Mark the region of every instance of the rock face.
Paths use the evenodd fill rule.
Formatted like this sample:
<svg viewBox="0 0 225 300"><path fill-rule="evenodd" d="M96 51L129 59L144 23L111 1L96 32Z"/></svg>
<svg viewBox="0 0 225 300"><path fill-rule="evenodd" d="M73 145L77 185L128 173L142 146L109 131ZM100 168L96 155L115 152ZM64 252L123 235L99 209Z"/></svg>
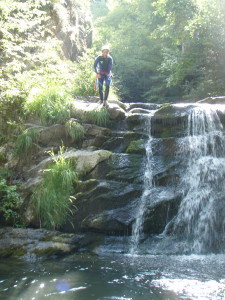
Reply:
<svg viewBox="0 0 225 300"><path fill-rule="evenodd" d="M34 186L38 185L41 179L41 173L52 159L43 155L46 147L59 147L61 138L69 146L68 151L64 154L65 158L70 158L76 162L76 168L80 175L80 184L74 195L74 209L66 224L61 227L60 231L75 233L96 233L109 236L120 235L124 236L131 235L147 183L148 176L152 176L152 189L143 212L143 232L148 235L157 235L162 233L168 225L168 234L176 228L176 233L184 231L184 225L176 226L176 219L184 194L188 194L189 183L184 175L189 167L191 148L187 150L188 135L190 135L190 112L201 104L174 104L160 105L139 103L123 104L109 101L109 114L111 122L104 127L88 123L81 123L85 131L85 139L77 144L65 135L65 128L61 125L55 125L51 127L41 128L41 133L39 137L39 141L42 148L42 153L33 158L31 165L23 168L23 181L20 187L28 202ZM93 99L75 100L71 109L72 117L80 122L80 116L86 112L95 109L99 109L99 104ZM213 105L213 110L216 116L215 120L220 129L225 123L225 110ZM24 216L28 224L34 226L32 213L28 204ZM146 166L149 162L149 152L151 156L151 175L146 173ZM69 249L77 247L66 245L64 249ZM212 146L208 146L209 153L213 151ZM4 152L4 163L7 158L7 153ZM220 194L220 206L224 200ZM206 132L211 130L209 124ZM220 136L216 135L215 139L219 140ZM220 142L220 151L222 148L222 142Z"/></svg>
<svg viewBox="0 0 225 300"><path fill-rule="evenodd" d="M85 47L91 47L92 41L92 25L89 4L87 1L72 1L71 0L64 2L56 2L53 6L52 11L53 19L55 23L53 29L57 38L63 42L62 49L64 54L66 58L72 60L72 61L76 60L79 55L81 55Z"/></svg>

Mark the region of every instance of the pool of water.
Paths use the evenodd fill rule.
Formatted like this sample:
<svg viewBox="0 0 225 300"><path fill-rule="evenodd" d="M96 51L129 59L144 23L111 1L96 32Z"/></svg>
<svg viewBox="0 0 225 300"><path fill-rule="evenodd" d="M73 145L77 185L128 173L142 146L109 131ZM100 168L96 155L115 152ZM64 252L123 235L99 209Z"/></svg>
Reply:
<svg viewBox="0 0 225 300"><path fill-rule="evenodd" d="M124 254L111 253L98 255L94 254L75 254L64 258L45 261L33 262L25 262L9 259L0 260L0 299L9 300L59 299L66 300L72 299L81 300L99 299L142 300L151 300L202 299L200 300L211 299L225 299L225 255L210 255L206 256L192 255L188 256L142 255L133 256Z"/></svg>

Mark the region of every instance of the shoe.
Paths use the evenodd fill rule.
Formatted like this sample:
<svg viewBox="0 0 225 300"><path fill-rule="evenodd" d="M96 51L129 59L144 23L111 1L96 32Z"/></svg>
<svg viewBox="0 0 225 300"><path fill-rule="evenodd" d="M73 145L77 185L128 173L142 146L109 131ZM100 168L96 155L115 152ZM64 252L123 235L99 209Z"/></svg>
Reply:
<svg viewBox="0 0 225 300"><path fill-rule="evenodd" d="M103 106L106 107L108 107L108 105L105 99L103 102Z"/></svg>

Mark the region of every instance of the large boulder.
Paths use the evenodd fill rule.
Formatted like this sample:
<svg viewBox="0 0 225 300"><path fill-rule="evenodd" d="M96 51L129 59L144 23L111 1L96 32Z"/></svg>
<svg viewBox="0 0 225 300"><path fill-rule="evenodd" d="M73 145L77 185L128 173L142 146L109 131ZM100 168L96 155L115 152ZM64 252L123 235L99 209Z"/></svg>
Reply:
<svg viewBox="0 0 225 300"><path fill-rule="evenodd" d="M141 196L142 192L143 176L141 169L143 162L143 155L127 154L119 154L113 154L109 159L104 161L100 164L87 176L87 180L81 183L79 189L78 193L74 195L76 199L75 202L76 208L67 225L66 230L70 231L74 230L81 231L93 231L112 234L113 233L124 233L131 232L131 225L135 217L134 205Z"/></svg>
<svg viewBox="0 0 225 300"><path fill-rule="evenodd" d="M101 104L97 103L95 97L92 101L92 98L87 99L81 98L83 99L78 99L76 98L71 104L71 117L76 118L79 120L82 120L84 114L93 111L100 111L103 107ZM122 108L120 103L116 101L110 101L109 99L108 103L107 110L109 114L109 118L112 120L121 120L125 119L126 115L126 111Z"/></svg>
<svg viewBox="0 0 225 300"><path fill-rule="evenodd" d="M52 231L41 229L34 229L12 228L9 227L5 228L0 228L0 237L1 241L0 246L0 258L10 257L14 257L30 261L34 261L42 259L47 259L51 257L54 257L66 255L73 253L78 250L83 249L95 241L96 243L96 238L94 235L74 234L64 234L57 231Z"/></svg>
<svg viewBox="0 0 225 300"><path fill-rule="evenodd" d="M106 150L98 150L94 151L88 150L76 150L72 149L72 150L65 152L62 156L67 159L71 159L75 164L75 168L78 172L80 174L84 174L88 173L93 169L95 168L97 164L107 159L111 156L111 152ZM33 177L38 176L43 173L43 170L47 168L53 161L54 158L57 158L58 155L57 155L46 158L37 165L32 166L27 172L27 176L29 177Z"/></svg>

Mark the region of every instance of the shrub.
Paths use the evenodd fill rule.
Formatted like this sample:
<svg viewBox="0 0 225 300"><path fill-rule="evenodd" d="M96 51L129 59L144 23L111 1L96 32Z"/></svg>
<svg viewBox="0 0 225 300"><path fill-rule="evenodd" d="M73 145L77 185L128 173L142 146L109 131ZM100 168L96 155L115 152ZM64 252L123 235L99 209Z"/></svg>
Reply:
<svg viewBox="0 0 225 300"><path fill-rule="evenodd" d="M1 177L1 173L0 175L0 213L2 216L4 221L7 222L7 221L14 225L19 221L19 216L18 209L20 205L22 200L20 196L17 191L17 186L8 184L5 178Z"/></svg>
<svg viewBox="0 0 225 300"><path fill-rule="evenodd" d="M78 63L74 63L77 67L76 73L75 74L74 85L71 91L73 95L86 96L93 96L98 95L98 91L94 89L95 77L95 75L93 67L95 56L92 49L84 53L82 57L80 57Z"/></svg>
<svg viewBox="0 0 225 300"><path fill-rule="evenodd" d="M54 229L64 224L67 219L71 206L71 195L74 189L74 185L78 179L77 174L74 170L74 168L70 159L66 159L63 155L64 150L62 146L58 155L59 156L53 157L53 164L49 168L44 171L44 177L41 184L37 187L33 194L32 198L36 215L38 216L40 223L40 227L45 227L50 229ZM55 153L51 153L52 157Z"/></svg>

